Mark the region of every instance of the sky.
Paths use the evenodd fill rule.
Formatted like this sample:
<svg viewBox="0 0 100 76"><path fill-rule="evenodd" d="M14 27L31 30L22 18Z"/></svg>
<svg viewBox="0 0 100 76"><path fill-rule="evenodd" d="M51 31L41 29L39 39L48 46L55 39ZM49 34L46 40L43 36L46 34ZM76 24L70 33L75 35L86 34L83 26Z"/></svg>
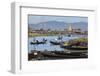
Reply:
<svg viewBox="0 0 100 76"><path fill-rule="evenodd" d="M88 18L86 17L72 16L48 16L44 15L46 16L40 15L28 15L28 24L36 24L41 22L54 21L59 21L68 23L81 22L88 22Z"/></svg>

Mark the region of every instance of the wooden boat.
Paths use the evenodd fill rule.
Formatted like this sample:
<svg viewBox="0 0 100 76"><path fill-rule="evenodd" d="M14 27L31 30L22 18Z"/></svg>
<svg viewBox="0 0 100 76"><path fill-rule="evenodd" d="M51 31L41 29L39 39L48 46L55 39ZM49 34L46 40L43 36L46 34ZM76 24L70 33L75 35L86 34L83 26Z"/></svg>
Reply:
<svg viewBox="0 0 100 76"><path fill-rule="evenodd" d="M78 47L69 47L66 49L73 50L88 50L88 48L86 47L80 47L82 48Z"/></svg>
<svg viewBox="0 0 100 76"><path fill-rule="evenodd" d="M36 40L37 41L30 42L30 44L44 44L48 41L46 40L40 41Z"/></svg>
<svg viewBox="0 0 100 76"><path fill-rule="evenodd" d="M50 41L50 43L55 45L59 45L63 42L62 39L64 37L61 36L57 36L59 37L55 39Z"/></svg>
<svg viewBox="0 0 100 76"><path fill-rule="evenodd" d="M88 57L87 52L88 51L82 51L84 52L80 51L75 52L77 51L75 51L68 53L65 51L49 51L45 52L37 51L38 52L33 52L28 54L28 60L30 60L34 58L34 59L39 60L52 59L60 59L69 58L67 59L74 58L87 58ZM36 53L36 54L35 55L35 53Z"/></svg>
<svg viewBox="0 0 100 76"><path fill-rule="evenodd" d="M87 58L87 55L83 55L82 53L74 53L70 54L58 53L60 54L54 53L42 53L44 57L47 56L45 57L56 58Z"/></svg>
<svg viewBox="0 0 100 76"><path fill-rule="evenodd" d="M68 37L71 37L71 34L68 34Z"/></svg>
<svg viewBox="0 0 100 76"><path fill-rule="evenodd" d="M88 50L88 46L86 42L79 42L75 41L71 41L69 42L65 42L61 44L60 43L60 47L70 50Z"/></svg>
<svg viewBox="0 0 100 76"><path fill-rule="evenodd" d="M50 43L56 45L60 45L61 42L54 41L50 41Z"/></svg>
<svg viewBox="0 0 100 76"><path fill-rule="evenodd" d="M70 45L67 46L61 45L61 47L69 50L88 50L88 47L78 46L70 46L72 45L68 46Z"/></svg>

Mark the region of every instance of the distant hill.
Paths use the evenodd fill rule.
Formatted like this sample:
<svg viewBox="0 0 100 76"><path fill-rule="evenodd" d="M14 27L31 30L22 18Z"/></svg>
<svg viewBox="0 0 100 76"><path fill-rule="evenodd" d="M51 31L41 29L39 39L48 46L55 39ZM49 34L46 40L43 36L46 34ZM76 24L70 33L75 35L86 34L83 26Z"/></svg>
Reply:
<svg viewBox="0 0 100 76"><path fill-rule="evenodd" d="M76 28L79 29L77 28L84 30L86 30L87 32L88 27L88 23L86 22L81 22L69 23L57 21L46 21L48 22L43 22L35 24L29 24L29 27L33 29L33 30L37 30L43 28L45 30L49 29L53 30L57 29L55 30L63 30L68 28L70 24L72 27L72 28Z"/></svg>

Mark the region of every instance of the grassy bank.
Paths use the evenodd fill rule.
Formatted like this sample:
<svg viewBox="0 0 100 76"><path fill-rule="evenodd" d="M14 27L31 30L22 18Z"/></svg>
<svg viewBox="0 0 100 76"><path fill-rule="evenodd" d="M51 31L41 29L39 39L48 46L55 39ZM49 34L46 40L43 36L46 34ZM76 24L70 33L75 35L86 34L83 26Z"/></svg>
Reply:
<svg viewBox="0 0 100 76"><path fill-rule="evenodd" d="M34 37L43 36L55 36L60 34L38 34L32 33L28 33L29 38L30 37Z"/></svg>

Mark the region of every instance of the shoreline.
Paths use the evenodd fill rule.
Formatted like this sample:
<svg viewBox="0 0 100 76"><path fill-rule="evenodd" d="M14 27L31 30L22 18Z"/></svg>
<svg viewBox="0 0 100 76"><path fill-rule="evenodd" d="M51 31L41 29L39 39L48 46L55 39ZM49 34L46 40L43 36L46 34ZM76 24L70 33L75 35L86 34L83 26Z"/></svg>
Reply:
<svg viewBox="0 0 100 76"><path fill-rule="evenodd" d="M63 35L64 36L68 36L69 34L60 34L61 35L57 34L36 34L32 33L34 34L29 35L31 34L28 34L28 37L35 37L48 36L58 36ZM71 34L69 35L84 35L89 36L86 34Z"/></svg>

